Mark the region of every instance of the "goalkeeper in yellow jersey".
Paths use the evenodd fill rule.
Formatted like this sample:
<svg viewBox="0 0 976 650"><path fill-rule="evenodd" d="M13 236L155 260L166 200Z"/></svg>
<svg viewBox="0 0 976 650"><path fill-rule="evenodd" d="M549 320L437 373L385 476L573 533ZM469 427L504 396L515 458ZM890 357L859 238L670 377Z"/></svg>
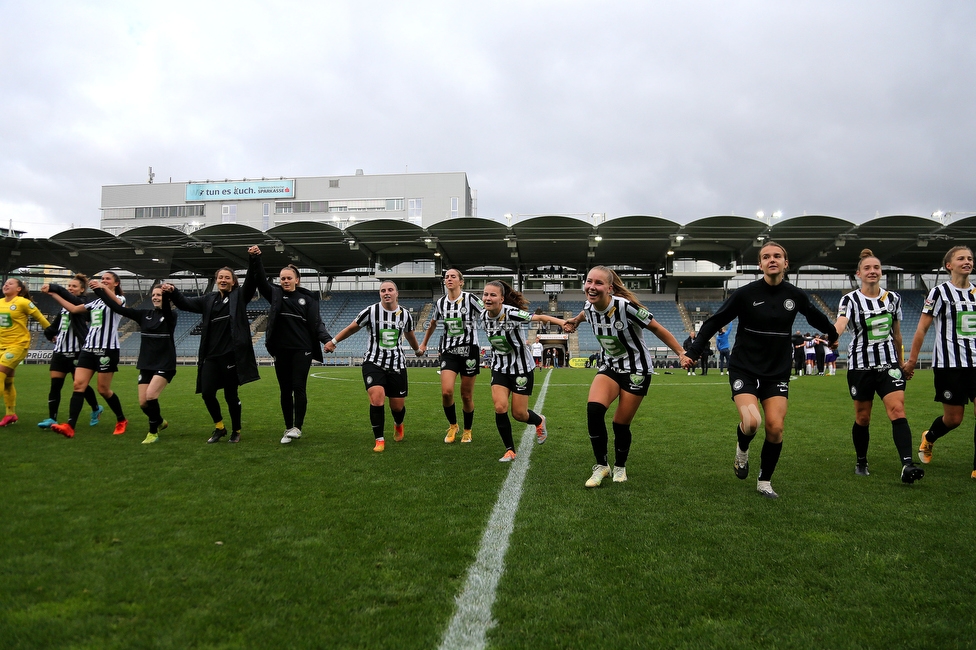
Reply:
<svg viewBox="0 0 976 650"><path fill-rule="evenodd" d="M3 298L0 302L0 374L3 378L3 392L6 414L0 421L0 427L5 427L17 421L19 417L15 414L16 400L16 390L14 384L14 375L16 367L26 358L30 345L30 333L28 329L28 318L34 318L44 329L51 324L30 299L27 287L20 279L10 278L2 285Z"/></svg>

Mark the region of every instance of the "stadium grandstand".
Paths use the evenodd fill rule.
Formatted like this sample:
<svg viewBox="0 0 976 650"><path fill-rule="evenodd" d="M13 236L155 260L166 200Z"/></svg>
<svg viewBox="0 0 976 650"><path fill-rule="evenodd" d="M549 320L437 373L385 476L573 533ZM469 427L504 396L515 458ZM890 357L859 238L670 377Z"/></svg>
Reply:
<svg viewBox="0 0 976 650"><path fill-rule="evenodd" d="M479 293L488 279L503 278L524 292L533 309L566 317L578 313L583 304L580 289L587 269L597 264L614 268L655 317L681 340L716 309L733 289L758 277L757 252L770 239L784 245L790 255L790 281L808 290L819 308L835 319L839 296L857 286L853 271L861 249L870 248L883 262L886 288L900 292L904 299L903 343L909 346L926 291L947 277L939 271L944 253L953 245L976 243L976 215L935 215L928 217L898 215L879 217L860 224L829 216L799 216L783 220L727 216L708 217L684 224L653 216L628 216L605 220L598 214L586 219L557 215L523 218L510 225L484 218L460 217L422 227L404 220L372 219L341 228L319 221L293 222L262 231L242 224L219 224L187 232L174 227L140 226L115 235L99 229L80 228L65 231L47 239L30 239L17 232L0 232L0 261L5 275L25 279L43 312L54 315L58 310L53 301L38 291L43 282L62 281L75 271L90 275L109 269L119 272L130 304L147 304L150 286L161 280L171 281L190 294L211 291L214 270L229 265L243 278L249 244L260 244L269 273L291 262L301 269L303 286L318 293L323 320L333 334L349 323L362 308L376 301L378 281L392 279L399 285L401 305L412 312L418 331L426 327L433 302L442 294L441 272L456 267L466 275L465 290ZM199 342L199 317L188 313L180 319L175 338L181 363L194 363ZM256 353L262 362L271 363L263 340L268 303L258 295L249 308ZM361 355L366 339L361 331L325 361L332 364L354 364ZM587 357L599 348L587 327L564 342L569 357ZM139 332L131 323L123 328L122 357L134 362L139 346ZM37 332L31 358L40 362L51 345ZM660 347L659 366L673 365L674 357ZM802 332L813 332L801 315L795 327ZM412 365L428 365L433 360L411 358ZM545 330L531 330L530 341ZM847 343L841 340L842 364Z"/></svg>

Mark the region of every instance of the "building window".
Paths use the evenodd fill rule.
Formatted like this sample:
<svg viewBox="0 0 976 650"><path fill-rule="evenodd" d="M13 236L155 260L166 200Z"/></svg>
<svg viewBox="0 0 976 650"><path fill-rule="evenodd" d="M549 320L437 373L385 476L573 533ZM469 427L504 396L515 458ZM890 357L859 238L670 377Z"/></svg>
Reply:
<svg viewBox="0 0 976 650"><path fill-rule="evenodd" d="M275 207L275 214L281 214L305 213L316 212L329 212L329 202L325 201L306 201L302 202L276 202Z"/></svg>
<svg viewBox="0 0 976 650"><path fill-rule="evenodd" d="M162 206L134 208L134 216L137 218L168 218L199 217L204 215L204 205Z"/></svg>
<svg viewBox="0 0 976 650"><path fill-rule="evenodd" d="M413 198L408 200L408 217L422 217L422 198Z"/></svg>
<svg viewBox="0 0 976 650"><path fill-rule="evenodd" d="M236 223L237 205L222 205L222 223L227 224L231 224Z"/></svg>
<svg viewBox="0 0 976 650"><path fill-rule="evenodd" d="M397 199L387 199L385 202L385 207L386 211L403 211L404 207L404 201L401 197Z"/></svg>
<svg viewBox="0 0 976 650"><path fill-rule="evenodd" d="M450 213L451 218L457 218L459 215L459 197L451 197L451 215Z"/></svg>
<svg viewBox="0 0 976 650"><path fill-rule="evenodd" d="M339 188L339 179L330 179L329 183L329 187L332 188Z"/></svg>

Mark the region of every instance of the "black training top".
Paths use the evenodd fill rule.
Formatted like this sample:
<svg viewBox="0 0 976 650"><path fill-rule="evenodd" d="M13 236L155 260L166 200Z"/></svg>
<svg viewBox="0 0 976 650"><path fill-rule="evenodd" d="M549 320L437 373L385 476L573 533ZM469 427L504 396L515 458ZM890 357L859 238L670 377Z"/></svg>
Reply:
<svg viewBox="0 0 976 650"><path fill-rule="evenodd" d="M793 349L791 341L796 313L804 314L811 326L828 333L832 344L837 339L836 331L827 317L814 306L805 292L785 280L774 287L761 278L735 290L718 311L705 321L687 355L696 360L700 357L712 336L723 326L738 318L738 324L729 366L730 371L737 371L758 378L780 379L789 375L793 364Z"/></svg>
<svg viewBox="0 0 976 650"><path fill-rule="evenodd" d="M141 340L139 356L136 365L139 370L156 370L175 371L177 360L173 335L177 321L176 314L172 311L169 294L164 293L162 308L136 309L120 305L107 296L102 288L96 288L94 292L110 310L118 313L136 322L141 330Z"/></svg>

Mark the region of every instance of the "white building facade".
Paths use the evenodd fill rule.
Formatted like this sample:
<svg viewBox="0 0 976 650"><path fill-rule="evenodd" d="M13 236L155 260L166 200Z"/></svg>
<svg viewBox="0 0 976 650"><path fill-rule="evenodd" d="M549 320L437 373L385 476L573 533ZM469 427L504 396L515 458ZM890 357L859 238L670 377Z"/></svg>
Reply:
<svg viewBox="0 0 976 650"><path fill-rule="evenodd" d="M358 170L355 175L339 176L212 180L103 186L101 198L101 229L116 235L143 226L166 226L190 232L203 227L225 223L241 224L265 231L275 226L298 221L326 222L344 228L359 221L378 219L402 220L424 227L452 218L477 216L476 193L470 189L465 172L418 173L367 175Z"/></svg>

